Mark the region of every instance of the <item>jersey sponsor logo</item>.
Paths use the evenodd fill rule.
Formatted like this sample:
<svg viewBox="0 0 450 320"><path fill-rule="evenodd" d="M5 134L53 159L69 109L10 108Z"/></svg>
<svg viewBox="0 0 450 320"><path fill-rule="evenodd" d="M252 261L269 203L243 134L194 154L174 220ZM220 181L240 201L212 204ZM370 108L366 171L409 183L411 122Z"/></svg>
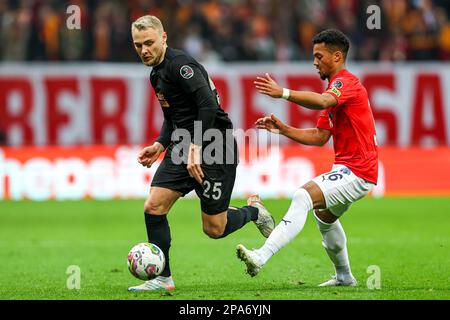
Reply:
<svg viewBox="0 0 450 320"><path fill-rule="evenodd" d="M180 74L183 78L188 79L192 78L194 74L194 73L193 69L189 66L187 65L183 65L180 69Z"/></svg>
<svg viewBox="0 0 450 320"><path fill-rule="evenodd" d="M160 103L161 106L163 107L167 107L171 106L169 104L162 93L156 93L157 98Z"/></svg>
<svg viewBox="0 0 450 320"><path fill-rule="evenodd" d="M334 88L339 89L343 87L343 83L339 80L335 80L331 85L331 88Z"/></svg>
<svg viewBox="0 0 450 320"><path fill-rule="evenodd" d="M331 88L326 91L332 93L333 93L338 97L340 97L341 93L338 89L334 88Z"/></svg>

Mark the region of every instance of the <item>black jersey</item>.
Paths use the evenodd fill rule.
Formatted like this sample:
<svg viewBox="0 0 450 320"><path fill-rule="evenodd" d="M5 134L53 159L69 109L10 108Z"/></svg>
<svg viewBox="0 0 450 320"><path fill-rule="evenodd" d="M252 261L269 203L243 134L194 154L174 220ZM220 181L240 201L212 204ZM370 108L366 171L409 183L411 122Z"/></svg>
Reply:
<svg viewBox="0 0 450 320"><path fill-rule="evenodd" d="M194 138L194 121L202 121L202 132L210 128L216 128L222 131L232 128L232 123L227 114L220 106L218 93L213 83L204 67L188 54L182 51L168 47L165 54L164 60L151 71L150 80L163 111L164 115L164 123L160 135L157 140L166 148L169 144L172 131L177 128L187 129Z"/></svg>

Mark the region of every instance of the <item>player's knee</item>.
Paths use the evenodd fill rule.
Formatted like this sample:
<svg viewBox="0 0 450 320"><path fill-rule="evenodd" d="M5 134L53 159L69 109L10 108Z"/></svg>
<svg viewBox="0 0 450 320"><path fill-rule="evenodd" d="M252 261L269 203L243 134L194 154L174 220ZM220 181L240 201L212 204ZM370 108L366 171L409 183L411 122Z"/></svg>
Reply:
<svg viewBox="0 0 450 320"><path fill-rule="evenodd" d="M167 213L167 209L164 203L163 202L156 199L155 199L150 198L146 200L144 206L144 211L150 214L162 214Z"/></svg>
<svg viewBox="0 0 450 320"><path fill-rule="evenodd" d="M312 206L312 202L313 204L311 197L306 189L302 188L298 188L294 193L292 199L292 201L302 205L309 204Z"/></svg>
<svg viewBox="0 0 450 320"><path fill-rule="evenodd" d="M321 231L326 231L332 228L333 228L333 224L337 219L338 218L334 215L328 210L321 210L315 209L314 212L315 218Z"/></svg>
<svg viewBox="0 0 450 320"><path fill-rule="evenodd" d="M302 188L298 188L294 193L292 197L294 200L301 201L302 201L304 197L305 199L305 192L306 190Z"/></svg>
<svg viewBox="0 0 450 320"><path fill-rule="evenodd" d="M209 237L213 239L217 239L221 237L222 236L224 232L224 228L218 225L213 225L209 224L203 226L203 232Z"/></svg>

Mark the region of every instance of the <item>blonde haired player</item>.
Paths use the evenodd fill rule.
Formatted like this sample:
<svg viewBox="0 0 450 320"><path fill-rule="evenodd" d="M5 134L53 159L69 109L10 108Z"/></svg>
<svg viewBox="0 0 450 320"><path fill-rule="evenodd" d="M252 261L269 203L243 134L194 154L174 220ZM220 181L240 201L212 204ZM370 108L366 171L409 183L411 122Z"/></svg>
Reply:
<svg viewBox="0 0 450 320"><path fill-rule="evenodd" d="M156 17L148 15L139 18L132 25L131 29L134 48L144 64L151 67L150 82L160 103L164 117L164 121L158 138L149 146L143 148L138 157L139 164L149 168L158 158L162 152L166 151L163 159L152 179L150 191L144 206L144 215L148 241L160 247L166 259L165 268L159 276L142 284L130 287L129 291L168 290L176 289L170 267L171 234L167 215L175 202L194 189L200 200L202 225L204 233L214 239L221 239L238 230L252 220L264 237L269 236L275 225L273 218L256 196L248 200L248 205L240 208L229 207L232 192L235 180L238 162L237 145L232 133L233 124L227 114L220 106L217 91L205 68L192 57L183 51L172 48L167 45L167 35L160 20ZM216 133L215 138L222 143L214 141L217 159L206 161L208 156L206 151L212 142L205 139L196 139L195 126L200 122L201 138L207 131ZM176 137L180 132L189 132L189 139L178 141ZM180 153L180 148L189 151Z"/></svg>

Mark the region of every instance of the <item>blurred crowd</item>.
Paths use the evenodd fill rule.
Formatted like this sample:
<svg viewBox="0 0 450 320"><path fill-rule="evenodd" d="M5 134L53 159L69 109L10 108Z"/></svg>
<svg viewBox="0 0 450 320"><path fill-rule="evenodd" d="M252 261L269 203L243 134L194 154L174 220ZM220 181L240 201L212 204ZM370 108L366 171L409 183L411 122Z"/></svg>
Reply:
<svg viewBox="0 0 450 320"><path fill-rule="evenodd" d="M444 0L141 0L75 0L67 1L45 0L0 0L0 57L2 61L104 61L133 62L138 60L133 48L130 32L131 22L144 14L153 14L161 19L168 34L168 42L170 46L184 49L202 62L237 61L290 61L310 59L312 47L311 39L315 33L327 28L338 28L348 35L352 43L350 58L354 60L450 60L450 0ZM68 29L67 21L71 14L66 12L69 5L77 5L81 10L80 29ZM367 20L372 14L366 12L368 6L375 4L380 8L380 29L368 29Z"/></svg>

